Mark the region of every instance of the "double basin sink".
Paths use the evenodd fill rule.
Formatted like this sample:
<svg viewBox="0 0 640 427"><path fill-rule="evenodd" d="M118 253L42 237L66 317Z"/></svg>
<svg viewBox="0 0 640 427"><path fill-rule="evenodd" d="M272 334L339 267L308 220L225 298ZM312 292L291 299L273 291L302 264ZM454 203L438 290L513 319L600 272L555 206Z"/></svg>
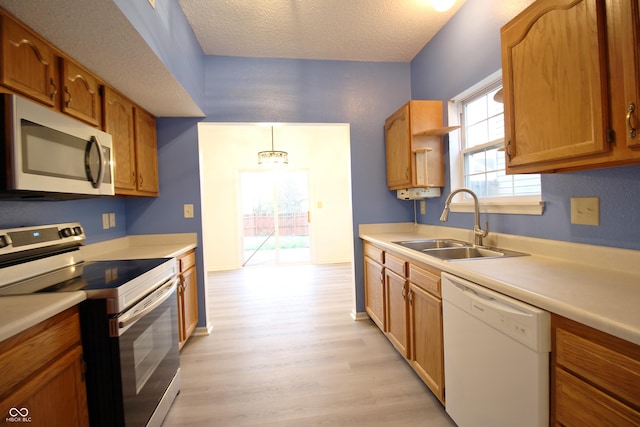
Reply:
<svg viewBox="0 0 640 427"><path fill-rule="evenodd" d="M499 248L474 246L466 242L453 239L427 239L423 240L399 241L394 243L446 261L478 259L524 256L529 254Z"/></svg>

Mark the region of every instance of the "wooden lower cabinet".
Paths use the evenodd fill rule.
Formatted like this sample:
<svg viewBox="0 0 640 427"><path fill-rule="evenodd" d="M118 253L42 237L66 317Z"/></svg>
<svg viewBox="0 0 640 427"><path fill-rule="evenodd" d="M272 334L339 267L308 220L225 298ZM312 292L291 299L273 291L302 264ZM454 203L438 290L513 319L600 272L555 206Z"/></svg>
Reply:
<svg viewBox="0 0 640 427"><path fill-rule="evenodd" d="M382 331L386 331L385 316L385 292L383 271L383 267L372 259L365 255L364 259L365 309L367 313L372 320Z"/></svg>
<svg viewBox="0 0 640 427"><path fill-rule="evenodd" d="M441 286L439 270L410 261L395 253L390 253L374 246L368 242L364 242L365 290L365 303L367 312L372 319L385 334L389 340L439 400L445 404L444 383L444 369Z"/></svg>
<svg viewBox="0 0 640 427"><path fill-rule="evenodd" d="M408 322L408 284L406 279L385 267L384 273L385 281L386 309L387 337L400 353L406 358L409 350L408 331L409 327Z"/></svg>
<svg viewBox="0 0 640 427"><path fill-rule="evenodd" d="M82 352L78 307L73 307L24 331L0 343L0 366L2 366L2 380L0 384L0 424L5 425L56 426L88 426L89 422L84 377L85 367Z"/></svg>
<svg viewBox="0 0 640 427"><path fill-rule="evenodd" d="M180 281L177 294L178 303L179 339L179 348L182 348L197 326L198 318L198 306L197 277L195 263L195 251L191 251L179 257L178 261L179 267Z"/></svg>
<svg viewBox="0 0 640 427"><path fill-rule="evenodd" d="M640 346L620 339L557 315L552 315L552 383L551 392L552 424L566 427L613 426L640 426Z"/></svg>
<svg viewBox="0 0 640 427"><path fill-rule="evenodd" d="M442 321L442 300L427 292L417 285L411 282L409 295L410 307L410 345L411 351L409 359L415 371L431 390L438 399L444 404L444 367Z"/></svg>

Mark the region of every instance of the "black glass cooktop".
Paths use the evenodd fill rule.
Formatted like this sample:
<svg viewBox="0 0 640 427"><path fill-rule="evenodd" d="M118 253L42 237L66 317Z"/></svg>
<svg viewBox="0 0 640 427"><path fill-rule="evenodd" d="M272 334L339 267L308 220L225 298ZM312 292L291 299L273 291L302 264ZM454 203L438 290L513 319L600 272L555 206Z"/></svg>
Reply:
<svg viewBox="0 0 640 427"><path fill-rule="evenodd" d="M170 260L163 258L153 259L117 260L87 262L59 270L18 283L0 289L0 294L8 295L27 294L39 292L59 292L83 290L88 291L108 290L118 288Z"/></svg>

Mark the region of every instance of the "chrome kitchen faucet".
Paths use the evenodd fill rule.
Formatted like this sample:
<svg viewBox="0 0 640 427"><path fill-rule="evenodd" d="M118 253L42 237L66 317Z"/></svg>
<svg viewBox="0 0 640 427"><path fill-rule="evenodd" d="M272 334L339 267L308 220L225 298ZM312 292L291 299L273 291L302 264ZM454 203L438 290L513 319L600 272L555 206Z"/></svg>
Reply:
<svg viewBox="0 0 640 427"><path fill-rule="evenodd" d="M470 194L474 200L474 226L473 230L474 234L474 246L483 246L483 238L488 235L488 221L485 221L485 230L482 229L479 222L479 201L477 195L472 190L465 188L459 188L450 193L445 202L445 206L441 215L440 220L442 222L446 222L448 218L449 209L451 201L454 195L460 192L466 192Z"/></svg>

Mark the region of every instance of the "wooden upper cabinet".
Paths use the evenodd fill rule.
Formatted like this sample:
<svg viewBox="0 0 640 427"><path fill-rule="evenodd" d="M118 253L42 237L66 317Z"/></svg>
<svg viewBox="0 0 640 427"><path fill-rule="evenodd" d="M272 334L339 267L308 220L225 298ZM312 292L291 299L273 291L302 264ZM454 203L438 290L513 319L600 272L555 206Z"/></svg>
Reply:
<svg viewBox="0 0 640 427"><path fill-rule="evenodd" d="M629 149L636 150L640 149L640 7L637 1L627 0L625 1L615 1L608 5L608 36L611 45L610 52L612 96L612 115L614 123L614 128L619 129L618 140L621 146L624 142Z"/></svg>
<svg viewBox="0 0 640 427"><path fill-rule="evenodd" d="M136 157L137 175L137 187L138 191L152 195L157 195L159 191L158 174L157 151L156 121L154 116L139 108L134 108L135 126Z"/></svg>
<svg viewBox="0 0 640 427"><path fill-rule="evenodd" d="M1 15L0 20L2 27L2 63L0 67L0 81L2 85L7 87L49 106L57 106L59 88L55 50L47 42L25 27L6 16Z"/></svg>
<svg viewBox="0 0 640 427"><path fill-rule="evenodd" d="M442 143L442 135L446 133L443 128L442 113L442 101L434 101L412 100L393 113L385 122L387 182L388 188L392 190L421 187L444 187L444 163ZM426 152L426 162L418 162L421 170L417 169L416 155L418 151L422 157Z"/></svg>
<svg viewBox="0 0 640 427"><path fill-rule="evenodd" d="M104 128L107 133L111 134L113 146L114 165L114 182L117 194L120 190L131 191L136 191L136 174L135 145L133 105L130 101L106 86L104 94Z"/></svg>
<svg viewBox="0 0 640 427"><path fill-rule="evenodd" d="M501 29L507 173L551 172L621 165L640 162L640 143L634 130L640 128L638 109L638 24L640 20L637 1L573 0L537 0Z"/></svg>
<svg viewBox="0 0 640 427"><path fill-rule="evenodd" d="M604 152L610 148L607 139L608 117L607 104L602 102L608 98L606 62L606 45L604 1L592 0L537 1L502 29L503 78L505 106L505 142L509 168Z"/></svg>
<svg viewBox="0 0 640 427"><path fill-rule="evenodd" d="M97 127L101 127L101 101L100 84L97 78L92 74L81 66L69 59L65 58L60 58L62 81L62 96L61 107L63 112Z"/></svg>

